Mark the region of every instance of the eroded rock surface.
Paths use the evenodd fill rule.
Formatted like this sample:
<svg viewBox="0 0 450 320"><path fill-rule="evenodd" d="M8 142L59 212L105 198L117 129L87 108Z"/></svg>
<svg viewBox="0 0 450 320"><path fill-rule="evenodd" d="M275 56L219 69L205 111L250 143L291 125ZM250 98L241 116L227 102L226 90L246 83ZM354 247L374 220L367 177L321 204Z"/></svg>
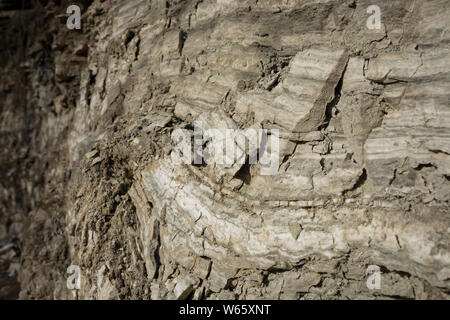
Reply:
<svg viewBox="0 0 450 320"><path fill-rule="evenodd" d="M31 34L21 56L9 57L10 63L4 65L0 90L2 138L2 181L0 235L6 245L20 239L21 262L18 277L21 298L94 299L348 299L368 298L447 299L450 288L450 178L450 93L449 26L450 2L446 0L413 1L323 0L319 1L219 0L152 1L130 0L126 1L82 1L82 31L68 30L65 25L67 3L48 2L45 7L34 8L40 32ZM214 164L179 163L171 136L176 129L185 129L194 137L194 123L201 123L206 128L279 131L278 166L273 174L265 174L262 165L244 161L226 167ZM78 265L82 274L80 291L66 289L67 266ZM378 265L382 272L381 289L371 290L366 286L368 265ZM367 29L367 6L376 4L381 8L381 29ZM22 13L13 10L3 15L14 22Z"/></svg>

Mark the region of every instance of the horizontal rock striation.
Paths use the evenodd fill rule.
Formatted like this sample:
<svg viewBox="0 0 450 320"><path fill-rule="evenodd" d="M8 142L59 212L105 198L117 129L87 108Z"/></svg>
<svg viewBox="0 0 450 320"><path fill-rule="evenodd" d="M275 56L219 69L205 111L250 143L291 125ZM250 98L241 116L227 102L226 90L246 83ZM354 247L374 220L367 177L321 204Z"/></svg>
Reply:
<svg viewBox="0 0 450 320"><path fill-rule="evenodd" d="M381 28L369 29L367 7L376 3L367 0L275 1L265 0L143 1L84 1L81 32L64 28L65 19L44 18L53 37L36 38L22 65L28 68L25 84L29 93L25 105L35 107L39 124L29 129L33 138L28 157L33 159L33 171L41 180L21 175L19 188L9 180L9 190L32 188L30 204L17 204L14 219L25 222L3 232L5 237L17 232L22 242L22 260L19 276L22 298L142 299L447 299L450 287L449 218L450 185L449 38L449 2L445 0L380 2ZM253 130L268 133L266 144L247 145L242 151L243 159L225 165L206 161L206 154L214 150L215 140L202 142L193 157L203 155L203 163L181 161L174 135L177 131L186 133L185 148L196 139L195 125L200 124L203 129ZM3 128L14 128L13 97L10 84L1 87L1 97L8 109L0 111ZM65 289L68 265L79 265L82 275L80 290ZM373 291L366 286L369 265L378 265L382 273L381 287ZM269 174L263 162L250 162L257 150L277 164ZM65 9L50 1L43 12L59 14ZM45 260L54 268L43 268ZM280 141L277 150L271 142Z"/></svg>

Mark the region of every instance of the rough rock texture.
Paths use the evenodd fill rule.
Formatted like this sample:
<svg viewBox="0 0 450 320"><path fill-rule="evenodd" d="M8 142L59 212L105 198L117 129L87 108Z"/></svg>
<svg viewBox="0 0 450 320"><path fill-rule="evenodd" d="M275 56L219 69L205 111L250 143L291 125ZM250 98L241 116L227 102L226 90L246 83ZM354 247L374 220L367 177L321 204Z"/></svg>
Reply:
<svg viewBox="0 0 450 320"><path fill-rule="evenodd" d="M43 1L25 10L0 10L0 29L6 45L1 48L0 117L1 128L0 185L0 297L16 297L20 282L20 298L90 299L449 299L450 290L450 93L449 26L450 4L449 0L410 1L338 0L151 0L99 1L78 1L82 9L82 30L69 30L65 27L67 1ZM262 175L261 164L234 163L230 166L179 164L170 135L176 129L192 130L196 120L208 128L279 129L279 166L274 175ZM368 30L366 8L375 3L381 8L381 29ZM82 277L80 290L67 290L67 266L79 265ZM367 266L380 265L382 273L380 290L367 289Z"/></svg>

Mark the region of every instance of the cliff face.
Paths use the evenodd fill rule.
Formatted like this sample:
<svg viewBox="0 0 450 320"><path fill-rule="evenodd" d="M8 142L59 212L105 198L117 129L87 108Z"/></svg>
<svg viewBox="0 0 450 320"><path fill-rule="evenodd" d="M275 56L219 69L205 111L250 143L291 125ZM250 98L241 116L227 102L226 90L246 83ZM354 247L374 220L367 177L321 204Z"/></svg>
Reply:
<svg viewBox="0 0 450 320"><path fill-rule="evenodd" d="M312 1L228 0L81 1L82 30L66 29L65 1L49 1L23 11L1 11L2 33L10 38L4 48L0 93L1 157L0 276L13 296L20 286L20 298L91 299L132 298L143 299L319 299L376 298L447 299L450 287L449 217L450 185L450 95L449 28L450 1L444 0L416 1L328 0ZM205 129L226 129L243 132L268 132L267 143L244 147L242 161L233 160L225 165L214 163L180 163L180 152L173 148L190 145L197 125ZM66 285L68 265L80 266L81 289L70 291ZM368 265L380 267L381 287L371 290L366 286ZM380 7L381 28L368 28L368 7L375 4ZM249 161L260 151L277 164L268 173L263 164ZM216 147L214 140L199 145L204 156ZM182 145L174 138L178 131L186 135Z"/></svg>

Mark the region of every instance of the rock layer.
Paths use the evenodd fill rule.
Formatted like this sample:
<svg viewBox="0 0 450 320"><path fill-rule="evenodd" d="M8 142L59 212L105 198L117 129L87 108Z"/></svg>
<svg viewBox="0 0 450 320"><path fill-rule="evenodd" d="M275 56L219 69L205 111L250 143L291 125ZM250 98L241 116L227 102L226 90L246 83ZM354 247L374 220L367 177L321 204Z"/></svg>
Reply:
<svg viewBox="0 0 450 320"><path fill-rule="evenodd" d="M39 11L39 34L24 29L30 36L21 56L11 57L3 67L0 120L6 137L0 164L6 171L1 199L1 244L20 237L22 261L18 272L22 298L93 299L349 299L370 298L447 299L450 286L449 230L450 170L449 92L450 68L448 55L450 3L446 0L380 2L381 29L367 29L367 7L375 3L365 0L281 1L259 0L149 1L82 1L82 31L65 29L65 2L29 9ZM263 174L262 165L247 161L230 165L179 163L171 133L182 128L194 138L194 124L200 122L207 128L278 130L279 144L278 166L273 174ZM67 266L79 265L82 277L79 291L66 289ZM382 282L380 289L370 290L366 285L368 265L381 266ZM14 22L22 13L8 10L7 18Z"/></svg>

